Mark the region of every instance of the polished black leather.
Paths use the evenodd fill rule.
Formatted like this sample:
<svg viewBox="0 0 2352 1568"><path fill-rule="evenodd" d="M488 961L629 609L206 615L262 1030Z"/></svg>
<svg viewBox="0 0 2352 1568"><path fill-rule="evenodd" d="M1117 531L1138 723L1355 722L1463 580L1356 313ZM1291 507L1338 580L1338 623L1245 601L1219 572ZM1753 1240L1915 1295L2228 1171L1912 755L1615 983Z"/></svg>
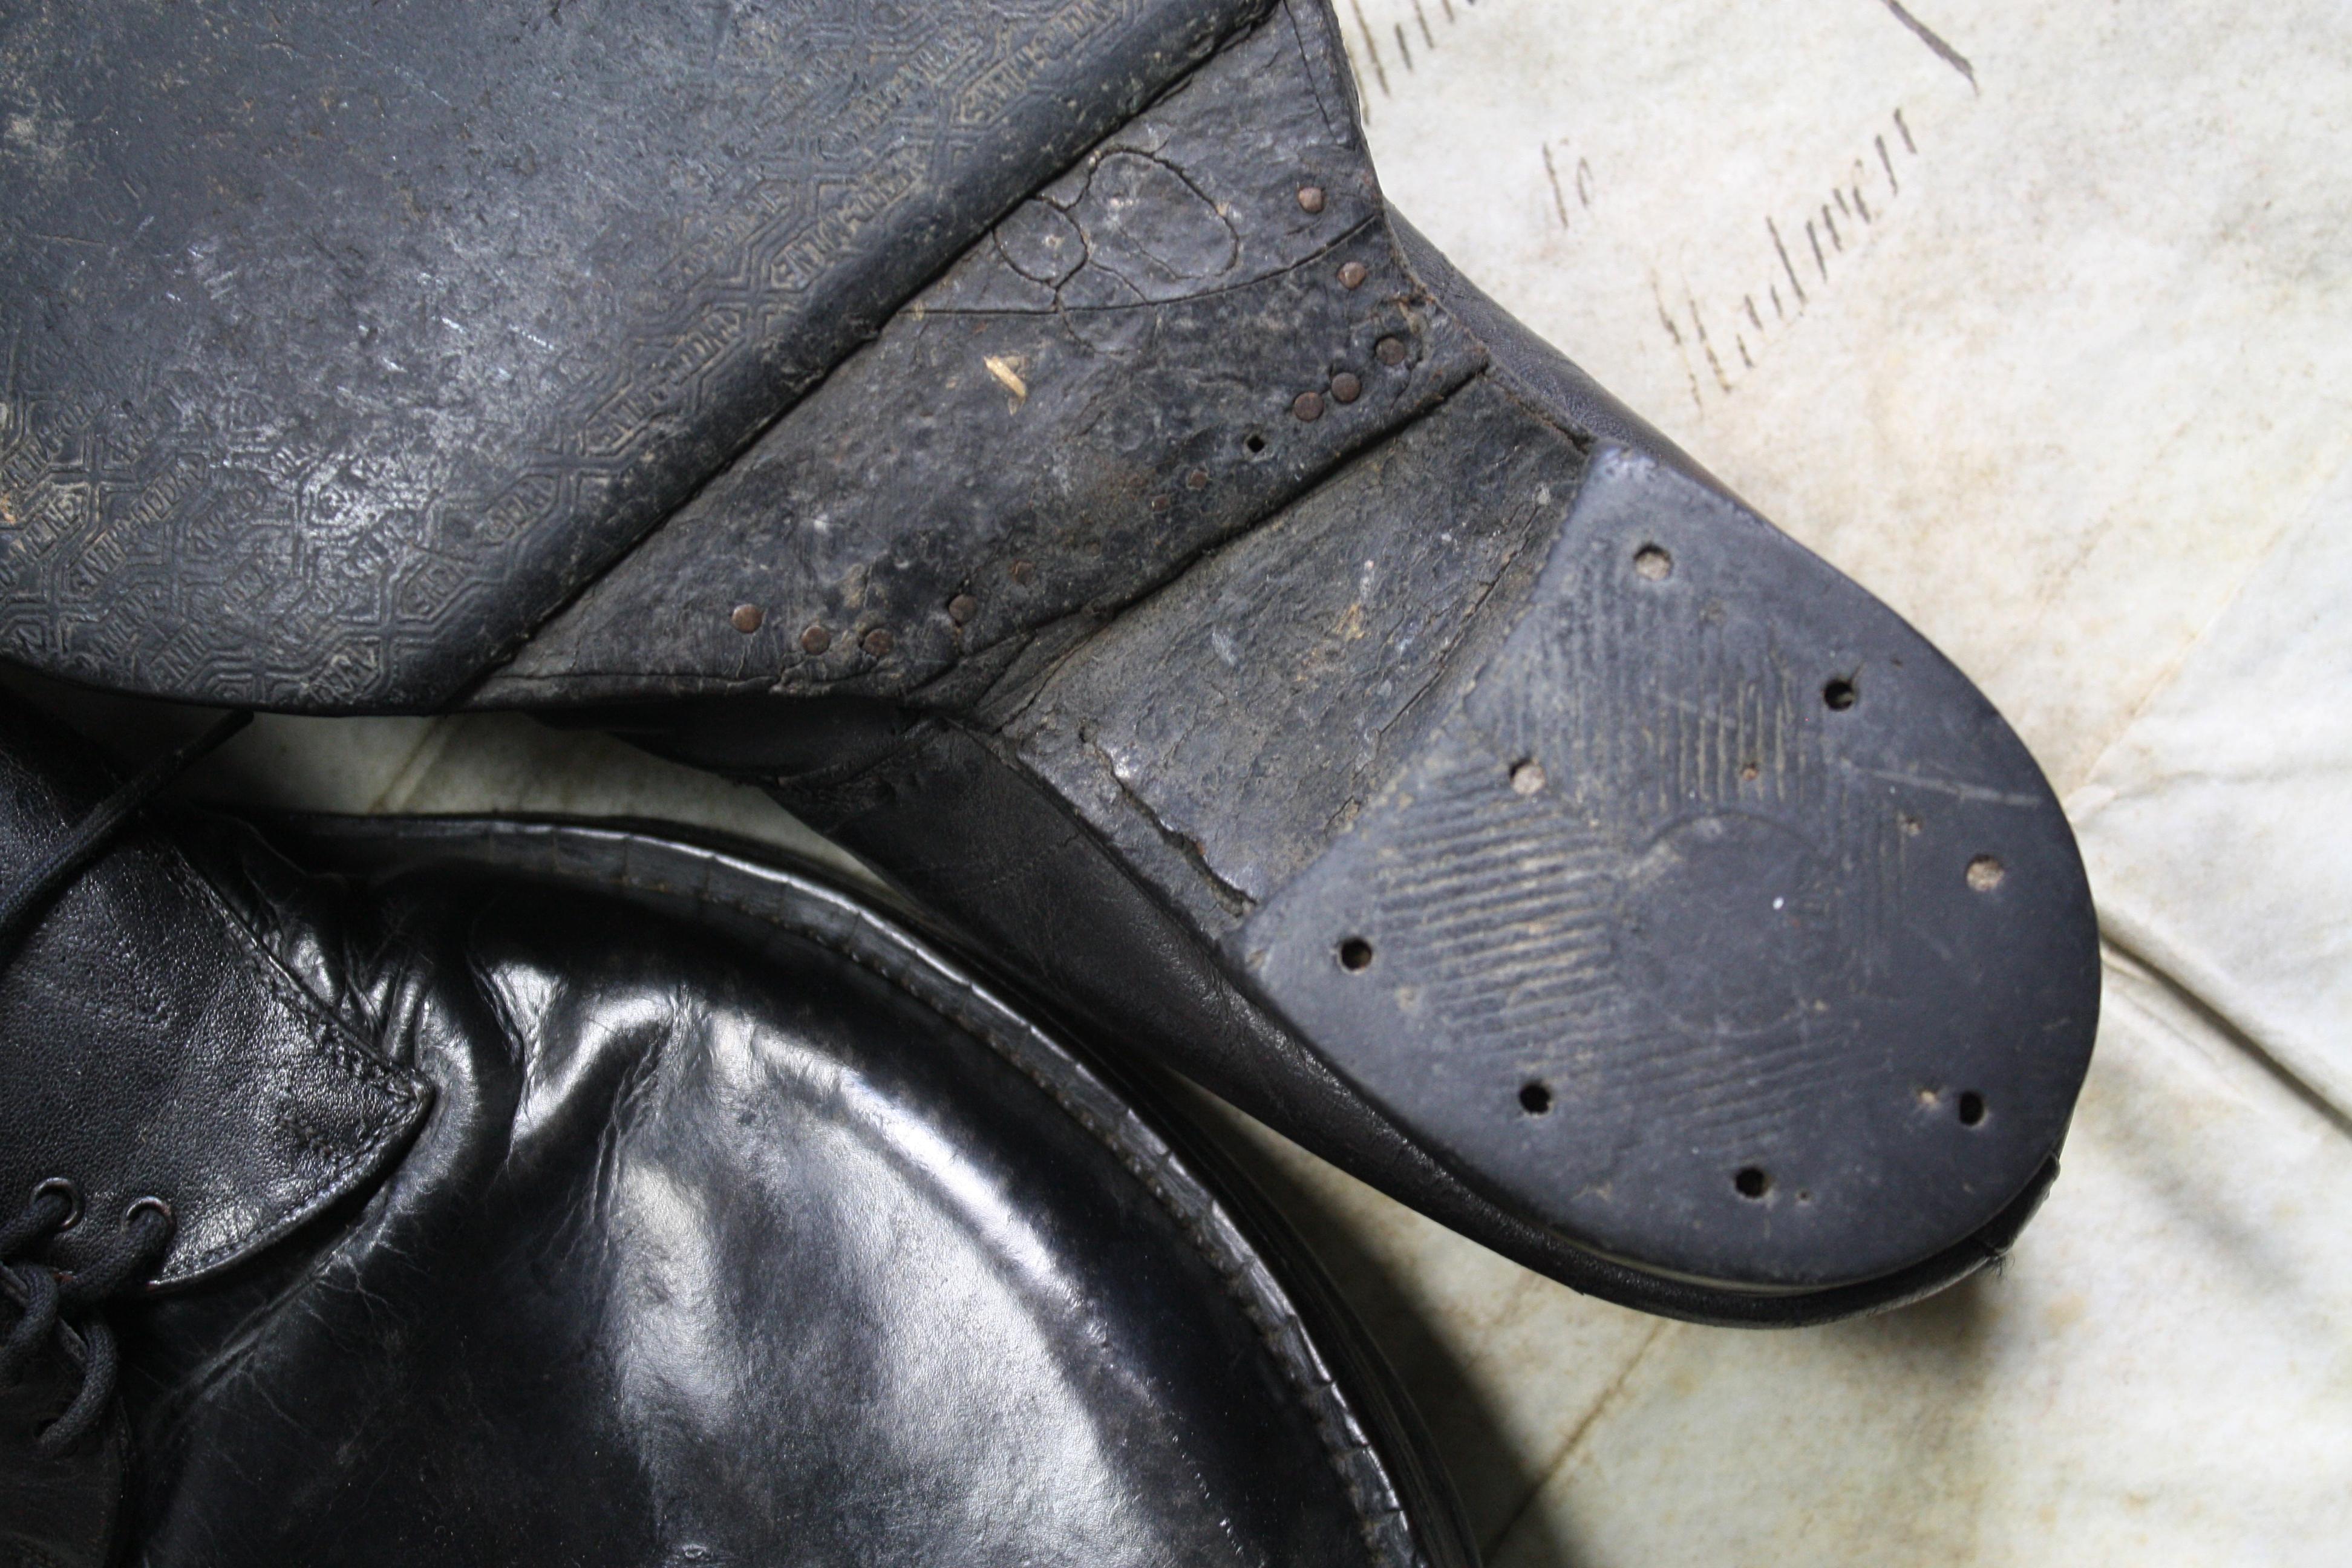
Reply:
<svg viewBox="0 0 2352 1568"><path fill-rule="evenodd" d="M0 1139L0 1206L12 1212L41 1181L62 1177L79 1189L84 1216L57 1242L55 1260L70 1269L144 1197L169 1204L176 1225L160 1279L185 1282L236 1263L360 1188L391 1160L423 1116L431 1097L422 1079L388 1062L297 983L164 837L135 833L62 895L0 971L0 1093L7 1101L5 1137ZM34 718L12 699L0 710L0 863L19 872L98 802L109 782L75 739Z"/></svg>
<svg viewBox="0 0 2352 1568"><path fill-rule="evenodd" d="M431 1086L432 1110L392 1170L276 1245L119 1314L131 1443L122 1550L143 1563L1468 1563L1474 1558L1403 1408L1313 1277L1180 1131L885 916L835 889L729 853L613 829L523 824L310 824L278 835L326 879L298 871L243 827L185 820L173 832L249 942L222 969L289 976L317 1018L364 1043L383 1075ZM23 1561L92 1568L102 1557L71 1541L110 1459L93 1446L79 1478L39 1500L0 1489ZM25 1148L56 1137L0 1098L0 1132ZM103 1121L107 1086L84 1079L77 1101Z"/></svg>

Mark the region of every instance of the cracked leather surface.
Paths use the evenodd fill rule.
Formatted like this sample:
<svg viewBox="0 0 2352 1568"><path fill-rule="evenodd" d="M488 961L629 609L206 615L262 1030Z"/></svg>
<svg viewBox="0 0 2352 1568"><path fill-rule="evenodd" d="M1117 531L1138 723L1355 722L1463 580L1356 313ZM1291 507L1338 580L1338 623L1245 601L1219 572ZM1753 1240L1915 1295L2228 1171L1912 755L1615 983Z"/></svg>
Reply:
<svg viewBox="0 0 2352 1568"><path fill-rule="evenodd" d="M185 6L148 0L97 8L38 0L0 21L0 652L58 675L167 696L319 709L436 707L655 523L979 234L1261 8L1262 0L992 0L926 7L833 0L543 4Z"/></svg>
<svg viewBox="0 0 2352 1568"><path fill-rule="evenodd" d="M1375 463L1358 463L1072 650L1000 730L1025 762L1076 802L1104 833L1126 843L1125 816L1140 813L1158 836L1179 844L1223 892L1223 911L1195 913L1195 925L1213 941L1297 875L1334 834L1345 831L1444 705L1437 695L1497 630L1477 613L1500 583L1508 600L1549 547L1560 505L1577 491L1582 462L1567 445L1523 440L1515 409L1488 385L1474 383L1433 416L1396 435ZM1126 812L1094 799L1106 780L1119 784Z"/></svg>

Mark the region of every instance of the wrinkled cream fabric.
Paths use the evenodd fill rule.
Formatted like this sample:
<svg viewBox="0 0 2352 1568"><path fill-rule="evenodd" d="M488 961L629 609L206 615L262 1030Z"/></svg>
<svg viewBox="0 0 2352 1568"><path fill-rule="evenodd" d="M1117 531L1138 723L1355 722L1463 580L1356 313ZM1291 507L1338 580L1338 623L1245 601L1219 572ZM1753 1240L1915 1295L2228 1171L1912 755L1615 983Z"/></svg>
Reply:
<svg viewBox="0 0 2352 1568"><path fill-rule="evenodd" d="M2352 11L2342 5L1891 0L1338 0L1390 195L1463 268L1780 524L1878 593L1939 642L2019 725L2077 818L2109 938L2105 1026L2058 1187L2007 1268L1912 1310L1821 1331L1762 1335L1671 1326L1576 1298L1403 1211L1255 1128L1236 1124L1412 1384L1496 1568L1662 1568L1662 1564L2341 1564L2352 1541ZM478 719L361 724L269 721L232 761L246 790L298 804L373 810L540 809L652 815L803 844L807 838L756 794L666 768L613 743Z"/></svg>
<svg viewBox="0 0 2352 1568"><path fill-rule="evenodd" d="M1340 0L1385 187L1457 264L1777 521L1914 619L1983 685L2033 747L2078 821L2109 941L2105 1026L2058 1187L2004 1271L1912 1310L1821 1332L1760 1336L1647 1325L1475 1263L1393 1218L1367 1243L1423 1316L1421 1396L1448 1440L1495 1563L2342 1563L2352 1545L2352 10L2341 5L2041 5L2023 0L1670 0L1631 6L1530 0ZM1442 1371L1484 1405L1448 1411Z"/></svg>

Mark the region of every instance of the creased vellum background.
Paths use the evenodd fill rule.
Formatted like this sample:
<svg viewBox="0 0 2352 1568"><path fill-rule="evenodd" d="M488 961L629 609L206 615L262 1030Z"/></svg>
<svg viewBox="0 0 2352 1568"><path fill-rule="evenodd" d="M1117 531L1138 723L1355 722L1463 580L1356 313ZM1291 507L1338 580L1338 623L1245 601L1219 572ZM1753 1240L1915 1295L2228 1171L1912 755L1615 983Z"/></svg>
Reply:
<svg viewBox="0 0 2352 1568"><path fill-rule="evenodd" d="M1671 1325L1582 1300L1422 1220L1238 1118L1226 1118L1381 1341L1437 1436L1496 1568L1686 1564L2345 1564L2352 1556L2352 8L2345 5L1890 0L1337 0L1390 195L1464 268L1768 514L1910 616L1988 689L2032 746L2075 815L2109 937L2105 1026L2059 1184L2006 1268L1910 1310L1822 1331L1760 1335ZM760 795L516 718L365 721L266 720L215 768L215 787L330 810L532 809L657 816L824 849Z"/></svg>

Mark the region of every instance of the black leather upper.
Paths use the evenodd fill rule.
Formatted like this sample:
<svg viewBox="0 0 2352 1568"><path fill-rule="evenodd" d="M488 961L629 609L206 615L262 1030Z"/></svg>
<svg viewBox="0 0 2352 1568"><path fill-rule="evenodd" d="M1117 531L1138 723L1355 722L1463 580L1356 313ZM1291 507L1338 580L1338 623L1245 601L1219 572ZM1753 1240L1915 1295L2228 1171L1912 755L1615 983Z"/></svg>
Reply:
<svg viewBox="0 0 2352 1568"><path fill-rule="evenodd" d="M382 1078L431 1086L432 1112L378 1184L243 1262L121 1313L134 1479L121 1533L144 1563L1462 1563L1471 1556L1388 1393L1295 1267L1259 1243L1247 1210L1127 1096L945 960L845 895L731 856L613 830L508 825L313 826L299 847L347 876L303 877L242 829L182 824L212 910L254 939L212 961L217 974L286 976L316 1026L364 1042ZM39 1499L0 1484L0 1532L75 1568L100 1560L73 1542L110 1460L95 1447ZM132 1123L106 1081L86 1075L58 1100L93 1126ZM47 984L43 952L27 951L8 983L62 1011L98 999ZM253 1140L252 1118L229 1115L181 1163L238 1170L222 1146ZM21 1118L0 1098L0 1131L11 1150L48 1150L61 1122ZM173 1163L135 1141L112 1151L131 1181ZM207 1063L194 1078L250 1090L250 1068ZM21 1052L6 1065L9 1088L47 1079ZM128 875L167 850L152 846L97 874ZM276 1038L273 1059L298 1059L310 1042ZM173 938L142 927L138 952Z"/></svg>
<svg viewBox="0 0 2352 1568"><path fill-rule="evenodd" d="M171 1205L176 1226L161 1278L183 1282L234 1264L359 1188L386 1163L424 1115L430 1095L421 1079L386 1062L292 980L172 846L152 833L136 833L68 890L0 969L0 1096L7 1106L0 1152L0 1208L13 1211L41 1181L62 1177L79 1189L85 1215L57 1244L57 1260L69 1268L118 1226L133 1203L152 1196ZM32 721L11 704L0 759L0 845L10 870L20 870L99 800L106 783L70 738Z"/></svg>

